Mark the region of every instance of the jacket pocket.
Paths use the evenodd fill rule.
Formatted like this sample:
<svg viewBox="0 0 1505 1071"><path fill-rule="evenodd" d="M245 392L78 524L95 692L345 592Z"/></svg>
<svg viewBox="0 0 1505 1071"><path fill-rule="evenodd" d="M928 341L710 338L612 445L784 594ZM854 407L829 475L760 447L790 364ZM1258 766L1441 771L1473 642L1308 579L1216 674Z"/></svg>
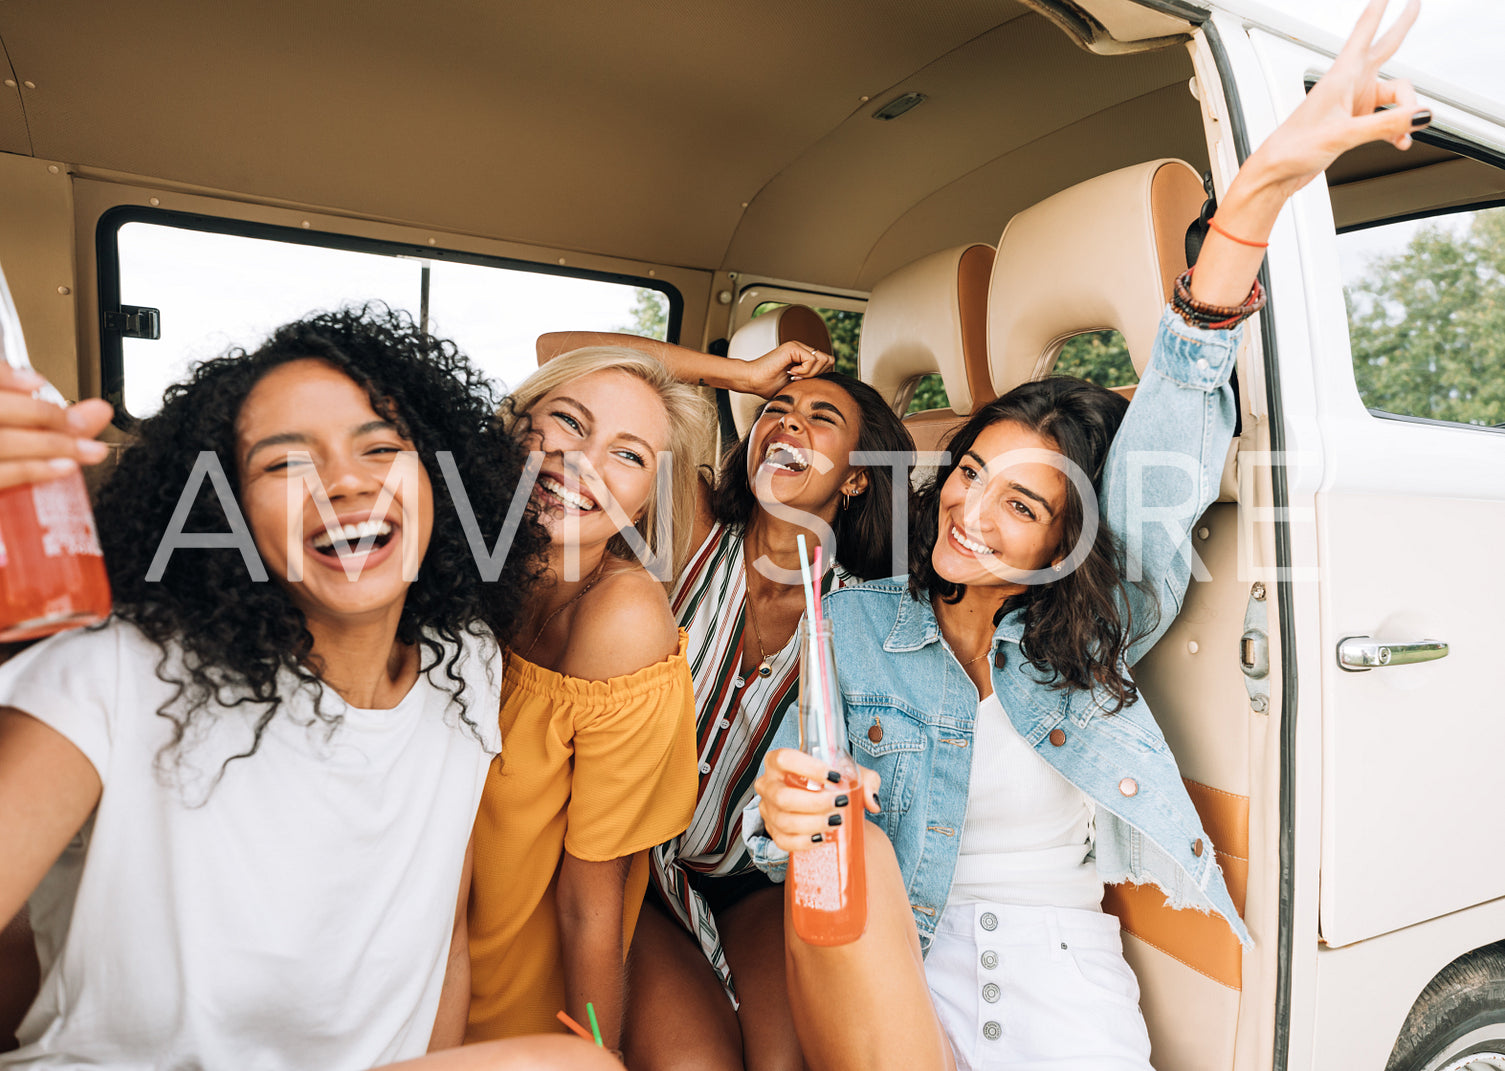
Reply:
<svg viewBox="0 0 1505 1071"><path fill-rule="evenodd" d="M879 790L880 813L875 817L891 840L898 836L900 816L909 810L918 780L922 777L927 740L925 730L901 709L888 704L849 702L847 716L851 753L859 765L877 772L882 779Z"/></svg>

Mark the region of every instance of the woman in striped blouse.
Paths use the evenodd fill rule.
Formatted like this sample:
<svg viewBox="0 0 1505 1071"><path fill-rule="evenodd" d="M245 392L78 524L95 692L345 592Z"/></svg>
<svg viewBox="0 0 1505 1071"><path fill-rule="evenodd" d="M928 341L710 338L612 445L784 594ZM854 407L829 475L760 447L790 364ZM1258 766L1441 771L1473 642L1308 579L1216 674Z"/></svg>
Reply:
<svg viewBox="0 0 1505 1071"><path fill-rule="evenodd" d="M812 545L828 530L834 537L835 566L824 579L825 589L902 572L891 560L894 475L905 481L914 445L900 421L873 387L831 370L833 358L793 341L752 362L733 361L642 338L562 332L539 339L541 357L581 346L627 342L651 352L684 381L756 394L769 399L752 428L725 455L714 487L702 482L693 554L672 588L671 607L686 633L696 704L700 784L694 816L686 833L652 850L653 889L638 924L629 964L630 1001L624 1043L629 1065L638 1071L685 1069L797 1069L803 1065L788 1008L784 973L782 892L754 867L741 840L741 817L772 734L798 697L798 653L795 638L804 603L799 583L798 535ZM885 452L882 462L854 466L851 455L863 451Z"/></svg>

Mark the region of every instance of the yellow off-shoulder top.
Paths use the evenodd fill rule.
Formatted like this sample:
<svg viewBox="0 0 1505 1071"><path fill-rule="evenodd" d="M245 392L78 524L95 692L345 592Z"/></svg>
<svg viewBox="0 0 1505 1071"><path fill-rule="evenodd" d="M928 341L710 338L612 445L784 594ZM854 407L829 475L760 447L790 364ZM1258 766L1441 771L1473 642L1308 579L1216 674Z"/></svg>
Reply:
<svg viewBox="0 0 1505 1071"><path fill-rule="evenodd" d="M650 872L646 850L683 833L693 813L697 790L695 711L683 629L674 656L628 675L597 682L565 676L510 654L505 672L500 713L502 751L489 770L477 818L469 918L472 994L467 1041L564 1030L555 1014L565 1006L562 954L556 907L556 880L564 851L591 862L640 854L631 866L625 890L623 949L630 945Z"/></svg>

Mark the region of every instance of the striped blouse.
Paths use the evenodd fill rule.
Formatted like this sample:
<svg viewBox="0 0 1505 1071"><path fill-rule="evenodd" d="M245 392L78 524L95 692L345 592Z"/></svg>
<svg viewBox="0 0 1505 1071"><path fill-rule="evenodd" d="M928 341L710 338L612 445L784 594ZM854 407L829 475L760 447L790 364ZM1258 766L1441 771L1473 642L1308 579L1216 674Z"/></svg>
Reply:
<svg viewBox="0 0 1505 1071"><path fill-rule="evenodd" d="M685 833L651 850L652 870L658 891L682 924L696 937L732 1000L736 1000L729 969L714 918L701 894L689 884L687 872L723 878L755 870L741 839L741 812L751 799L769 741L782 720L798 701L799 655L798 630L778 652L768 652L771 676L741 675L747 589L742 534L718 523L691 557L670 598L674 614L689 636L687 650L695 697L699 788L694 815ZM827 577L826 591L855 581L838 566Z"/></svg>

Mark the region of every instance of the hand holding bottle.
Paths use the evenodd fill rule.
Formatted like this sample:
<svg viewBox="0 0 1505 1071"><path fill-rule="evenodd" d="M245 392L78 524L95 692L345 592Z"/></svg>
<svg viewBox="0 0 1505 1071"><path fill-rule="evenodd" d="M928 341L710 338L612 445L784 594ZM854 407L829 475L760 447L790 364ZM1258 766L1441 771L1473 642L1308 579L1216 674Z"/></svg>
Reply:
<svg viewBox="0 0 1505 1071"><path fill-rule="evenodd" d="M765 757L765 770L754 786L760 800L760 812L769 836L779 847L792 852L810 848L824 841L832 814L843 814L843 822L850 820L850 802L838 805L837 800L850 793L840 786L846 780L840 771L831 771L825 763L796 749L771 750ZM856 772L861 784L863 801L868 812L878 813L877 795L882 780L875 771L859 767ZM828 786L819 791L810 791L808 784L822 784ZM837 773L837 781L829 779L832 772ZM811 839L819 833L822 840Z"/></svg>
<svg viewBox="0 0 1505 1071"><path fill-rule="evenodd" d="M23 484L45 482L77 471L80 464L100 463L108 454L108 446L94 438L111 420L112 407L101 399L91 399L66 408L32 395L46 387L46 381L31 369L16 369L0 362L0 490Z"/></svg>

